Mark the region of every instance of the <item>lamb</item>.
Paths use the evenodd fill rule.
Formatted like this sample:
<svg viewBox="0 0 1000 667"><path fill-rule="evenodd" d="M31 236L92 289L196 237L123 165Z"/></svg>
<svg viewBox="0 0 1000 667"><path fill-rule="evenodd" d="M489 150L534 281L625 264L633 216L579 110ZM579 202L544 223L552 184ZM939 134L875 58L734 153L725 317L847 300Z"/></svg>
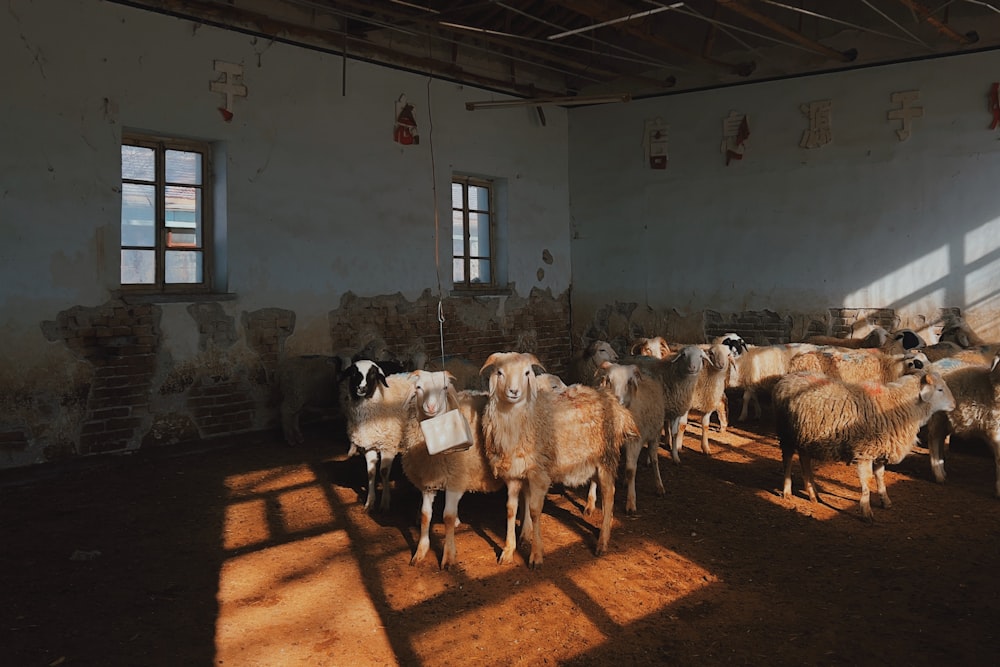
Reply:
<svg viewBox="0 0 1000 667"><path fill-rule="evenodd" d="M342 369L341 359L336 356L314 355L304 355L284 358L279 362L276 375L278 389L280 397L280 414L283 433L287 445L298 445L304 442L300 426L300 419L303 412L312 411L337 412L339 404L339 380Z"/></svg>
<svg viewBox="0 0 1000 667"><path fill-rule="evenodd" d="M489 398L483 416L486 454L494 473L508 485L506 544L499 558L500 563L511 562L515 548L515 521L520 490L526 484L528 512L533 531L531 536L523 530L521 536L532 541L529 566L541 567L544 553L540 522L542 507L550 483L557 482L569 487L581 486L596 478L600 488L603 518L595 553L600 556L607 551L611 532L616 474L622 446L628 439L638 437L639 433L631 414L610 394L584 385L575 385L563 393L538 390L538 383L533 367L540 366L536 356L526 353L505 352L491 354L481 369L489 377Z"/></svg>
<svg viewBox="0 0 1000 667"><path fill-rule="evenodd" d="M695 387L691 408L701 413L702 440L701 445L702 453L711 454L708 435L711 416L714 412L719 417L720 433L724 433L728 427L727 400L725 392L730 371L735 367L735 358L733 354L733 347L725 343L714 343L705 349L709 363L704 365ZM678 450L682 449L684 433L688 419L679 431L678 442Z"/></svg>
<svg viewBox="0 0 1000 667"><path fill-rule="evenodd" d="M385 374L379 365L370 360L358 360L345 370L348 389L341 398L346 418L348 436L351 444L349 455L361 452L365 455L368 477L368 491L364 509L369 512L374 508L377 466L381 477L383 490L379 509L383 512L389 510L390 496L389 476L395 456L399 453L411 416L408 409L414 393L414 387L410 373Z"/></svg>
<svg viewBox="0 0 1000 667"><path fill-rule="evenodd" d="M570 382L592 385L597 371L605 361L612 362L618 362L618 354L607 341L597 340L589 345L580 357L573 359L570 364L569 375Z"/></svg>
<svg viewBox="0 0 1000 667"><path fill-rule="evenodd" d="M419 426L413 429L402 454L402 468L407 477L422 494L419 543L411 561L411 566L423 560L430 548L429 533L434 499L438 491L445 490L444 512L445 538L441 566L444 570L457 563L455 532L458 521L458 503L466 492L494 492L504 488L504 483L494 475L486 458L484 447L482 417L488 398L486 392L472 391L457 391L455 378L448 372L414 371L414 424L421 420L437 416L452 408L458 409L469 424L473 439L471 447L462 451L431 454Z"/></svg>
<svg viewBox="0 0 1000 667"><path fill-rule="evenodd" d="M873 521L870 499L869 481L874 474L883 508L891 507L884 481L884 465L899 463L914 448L919 430L935 413L955 409L955 398L939 374L931 372L903 376L897 382L851 384L809 371L789 373L776 383L773 391L776 425L784 468L783 498L791 498L791 466L794 455L798 453L807 494L812 502L818 502L812 471L812 460L839 461L857 466L861 487L860 506L863 520Z"/></svg>
<svg viewBox="0 0 1000 667"><path fill-rule="evenodd" d="M621 405L631 412L639 432L638 437L627 440L624 445L626 481L628 485L626 505L626 514L633 514L637 511L635 481L639 455L644 447L648 447L655 476L657 494L662 496L665 492L660 472L658 452L660 435L664 426L665 398L662 382L642 373L637 365L622 365L605 362L599 372L599 387L609 389Z"/></svg>
<svg viewBox="0 0 1000 667"><path fill-rule="evenodd" d="M834 347L824 346L814 350L801 353L792 358L789 365L789 372L812 371L846 382L855 383L870 381L885 383L893 382L905 374L925 370L931 365L925 354L918 352L912 352L890 355L884 354L876 350L848 350Z"/></svg>
<svg viewBox="0 0 1000 667"><path fill-rule="evenodd" d="M762 413L758 393L771 390L776 382L787 373L791 359L797 354L816 349L815 345L804 343L790 343L758 346L748 346L747 350L736 358L735 372L731 374L728 383L730 388L739 388L743 390L741 411L737 421L746 421L752 404L759 419Z"/></svg>
<svg viewBox="0 0 1000 667"><path fill-rule="evenodd" d="M948 413L935 413L927 423L927 439L933 475L938 483L944 483L946 476L944 466L945 439L950 436L984 440L992 449L995 461L995 495L1000 498L1000 352L988 367L952 359L945 359L935 363L931 368L940 372L955 398L956 406Z"/></svg>
<svg viewBox="0 0 1000 667"><path fill-rule="evenodd" d="M706 352L696 345L687 345L671 358L663 360L646 360L638 365L661 381L664 389L665 401L664 418L668 444L671 448L672 458L675 463L680 463L679 452L682 446L680 439L687 422L688 414L692 407L695 392L705 361L710 361Z"/></svg>

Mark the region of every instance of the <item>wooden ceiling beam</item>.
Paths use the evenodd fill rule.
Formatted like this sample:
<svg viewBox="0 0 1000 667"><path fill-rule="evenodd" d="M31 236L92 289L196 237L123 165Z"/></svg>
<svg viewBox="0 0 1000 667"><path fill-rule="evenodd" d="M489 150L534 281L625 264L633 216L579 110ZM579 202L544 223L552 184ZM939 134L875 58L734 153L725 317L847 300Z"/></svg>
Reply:
<svg viewBox="0 0 1000 667"><path fill-rule="evenodd" d="M809 50L826 56L831 59L843 62L850 62L856 59L858 52L854 49L843 52L839 51L807 37L798 31L787 27L775 20L758 12L746 4L746 0L717 0L719 4L749 19L773 32L793 41Z"/></svg>
<svg viewBox="0 0 1000 667"><path fill-rule="evenodd" d="M924 21L935 28L940 34L962 45L968 45L976 42L979 38L977 33L973 31L965 35L959 33L945 23L935 17L929 9L915 0L898 0L899 2L913 11Z"/></svg>

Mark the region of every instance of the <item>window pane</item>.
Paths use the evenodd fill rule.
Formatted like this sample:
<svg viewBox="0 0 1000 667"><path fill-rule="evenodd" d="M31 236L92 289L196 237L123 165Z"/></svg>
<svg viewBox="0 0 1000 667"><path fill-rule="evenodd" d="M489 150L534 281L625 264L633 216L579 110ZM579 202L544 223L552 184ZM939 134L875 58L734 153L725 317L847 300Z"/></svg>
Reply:
<svg viewBox="0 0 1000 667"><path fill-rule="evenodd" d="M155 186L122 183L121 240L121 246L132 246L155 247L155 229L154 225L155 209Z"/></svg>
<svg viewBox="0 0 1000 667"><path fill-rule="evenodd" d="M461 184L457 183L452 183L452 209L463 209L463 188Z"/></svg>
<svg viewBox="0 0 1000 667"><path fill-rule="evenodd" d="M489 211L489 191L486 187L473 186L469 186L469 209L472 210Z"/></svg>
<svg viewBox="0 0 1000 667"><path fill-rule="evenodd" d="M202 169L201 167L202 157L200 153L167 149L165 153L165 178L167 182L200 185Z"/></svg>
<svg viewBox="0 0 1000 667"><path fill-rule="evenodd" d="M470 282L487 284L492 282L490 271L490 264L489 260L480 260L470 260Z"/></svg>
<svg viewBox="0 0 1000 667"><path fill-rule="evenodd" d="M463 217L461 213L455 212L453 215L453 228L452 232L453 248L453 255L461 256L465 254L464 241L464 236Z"/></svg>
<svg viewBox="0 0 1000 667"><path fill-rule="evenodd" d="M122 249L121 254L121 284L153 284L155 280L155 252L151 250L138 250Z"/></svg>
<svg viewBox="0 0 1000 667"><path fill-rule="evenodd" d="M167 243L169 247L181 246L194 247L201 247L201 191L195 188L168 186L165 189L165 226L167 230Z"/></svg>
<svg viewBox="0 0 1000 667"><path fill-rule="evenodd" d="M473 213L470 216L470 252L471 256L489 257L490 253L489 222L489 215Z"/></svg>
<svg viewBox="0 0 1000 667"><path fill-rule="evenodd" d="M453 259L453 282L458 283L463 283L465 279L464 274L464 261L461 259Z"/></svg>
<svg viewBox="0 0 1000 667"><path fill-rule="evenodd" d="M165 283L202 283L202 253L198 251L165 251Z"/></svg>
<svg viewBox="0 0 1000 667"><path fill-rule="evenodd" d="M153 149L138 146L122 145L121 151L122 161L122 179L155 181L155 153Z"/></svg>

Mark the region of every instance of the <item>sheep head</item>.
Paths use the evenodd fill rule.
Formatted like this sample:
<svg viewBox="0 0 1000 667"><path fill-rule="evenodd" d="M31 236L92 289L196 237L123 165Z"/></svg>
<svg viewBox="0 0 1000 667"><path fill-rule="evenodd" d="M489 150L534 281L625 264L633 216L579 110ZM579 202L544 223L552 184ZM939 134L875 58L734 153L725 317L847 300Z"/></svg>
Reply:
<svg viewBox="0 0 1000 667"><path fill-rule="evenodd" d="M705 362L711 363L707 353L696 345L688 345L681 349L668 363L673 364L678 364L679 373L692 375L700 373Z"/></svg>
<svg viewBox="0 0 1000 667"><path fill-rule="evenodd" d="M447 411L450 405L457 406L458 402L455 377L449 371L438 371L434 372L418 370L411 373L410 378L414 385L414 392L416 405L422 417L432 417Z"/></svg>
<svg viewBox="0 0 1000 667"><path fill-rule="evenodd" d="M536 367L544 369L536 357L529 353L506 352L491 354L480 370L480 374L489 373L489 395L491 399L501 400L512 405L534 400L537 394L537 380L535 372Z"/></svg>
<svg viewBox="0 0 1000 667"><path fill-rule="evenodd" d="M641 338L635 341L630 349L630 354L637 355L646 356L658 359L664 359L670 355L670 349L668 344L664 338L658 336L650 338Z"/></svg>
<svg viewBox="0 0 1000 667"><path fill-rule="evenodd" d="M385 374L377 364L370 360L360 360L353 363L345 372L349 387L349 395L352 400L370 399L379 386L388 387Z"/></svg>
<svg viewBox="0 0 1000 667"><path fill-rule="evenodd" d="M641 371L637 365L621 365L605 362L598 372L599 382L598 386L611 392L622 406L629 407L638 388L641 377Z"/></svg>
<svg viewBox="0 0 1000 667"><path fill-rule="evenodd" d="M608 341L598 340L591 343L586 350L585 356L591 360L594 364L598 366L605 361L617 362L618 358L617 353Z"/></svg>

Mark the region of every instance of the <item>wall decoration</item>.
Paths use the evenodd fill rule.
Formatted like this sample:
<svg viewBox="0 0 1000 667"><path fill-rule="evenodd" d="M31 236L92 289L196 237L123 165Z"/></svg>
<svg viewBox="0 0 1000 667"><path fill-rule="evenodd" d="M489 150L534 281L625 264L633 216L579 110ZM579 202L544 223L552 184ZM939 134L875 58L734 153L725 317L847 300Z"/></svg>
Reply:
<svg viewBox="0 0 1000 667"><path fill-rule="evenodd" d="M222 74L219 79L210 82L210 88L212 92L222 93L225 97L225 105L217 108L227 123L233 119L233 102L235 97L246 97L248 91L242 80L243 74L243 65L216 60L214 64L214 70Z"/></svg>
<svg viewBox="0 0 1000 667"><path fill-rule="evenodd" d="M732 160L742 160L745 153L745 142L750 135L748 117L735 111L730 111L729 115L723 120L723 138L721 149L726 158L726 166L730 164Z"/></svg>
<svg viewBox="0 0 1000 667"><path fill-rule="evenodd" d="M414 114L414 106L407 102L405 94L401 94L395 104L395 118L393 134L393 140L397 143L404 145L410 145L419 144L419 137L417 129L417 125Z"/></svg>
<svg viewBox="0 0 1000 667"><path fill-rule="evenodd" d="M920 90L915 90L892 93L890 97L891 103L900 107L887 112L887 117L889 121L900 120L903 126L895 131L899 141L906 141L911 135L911 119L923 116L923 107L914 105L919 101Z"/></svg>
<svg viewBox="0 0 1000 667"><path fill-rule="evenodd" d="M996 82L992 83L988 97L989 103L989 107L992 117L992 121L989 127L992 130L1000 126L1000 83Z"/></svg>
<svg viewBox="0 0 1000 667"><path fill-rule="evenodd" d="M800 105L800 111L805 115L809 122L809 127L803 132L800 142L800 148L812 149L821 147L832 142L832 125L831 121L832 109L832 100L828 99L809 102Z"/></svg>
<svg viewBox="0 0 1000 667"><path fill-rule="evenodd" d="M643 138L644 151L649 168L660 170L666 169L669 160L668 147L669 127L659 118L652 120L646 120Z"/></svg>

